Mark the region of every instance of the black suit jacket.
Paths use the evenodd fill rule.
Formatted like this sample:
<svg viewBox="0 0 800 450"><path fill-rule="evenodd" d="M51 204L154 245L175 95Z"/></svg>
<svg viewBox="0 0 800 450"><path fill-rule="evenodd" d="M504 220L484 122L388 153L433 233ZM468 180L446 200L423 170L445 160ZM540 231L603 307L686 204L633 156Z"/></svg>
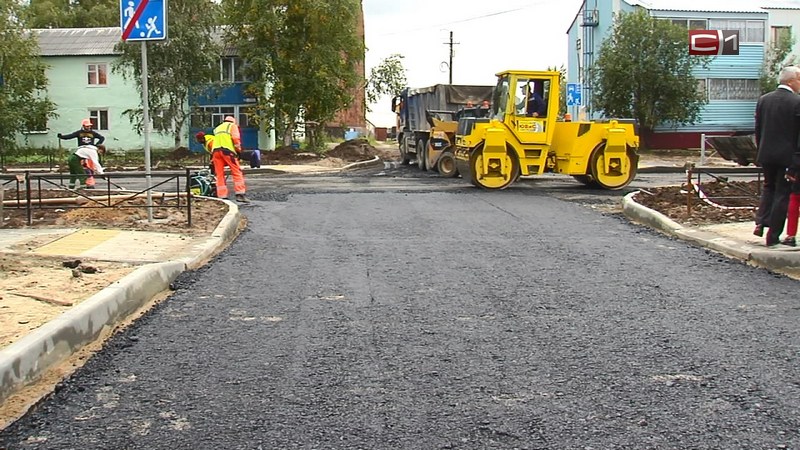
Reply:
<svg viewBox="0 0 800 450"><path fill-rule="evenodd" d="M785 88L779 88L771 92L763 95L758 100L755 117L755 136L758 149L757 161L761 166L768 165L779 165L788 168L792 163L792 155L798 151L798 140L800 136L800 96Z"/></svg>

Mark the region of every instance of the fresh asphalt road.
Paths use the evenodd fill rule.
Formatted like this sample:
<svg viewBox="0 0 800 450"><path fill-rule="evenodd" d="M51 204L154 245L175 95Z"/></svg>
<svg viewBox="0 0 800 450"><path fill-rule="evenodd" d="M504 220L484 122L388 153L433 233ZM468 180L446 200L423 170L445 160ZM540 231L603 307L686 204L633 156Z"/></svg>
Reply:
<svg viewBox="0 0 800 450"><path fill-rule="evenodd" d="M489 192L463 186L459 181L356 173L341 177L276 177L251 183L247 230L206 268L180 277L173 295L117 337L33 412L0 433L0 449L488 449L687 449L763 449L800 447L800 311L796 281L739 263L633 225L615 213L589 206L593 195L564 179L525 181L505 191Z"/></svg>

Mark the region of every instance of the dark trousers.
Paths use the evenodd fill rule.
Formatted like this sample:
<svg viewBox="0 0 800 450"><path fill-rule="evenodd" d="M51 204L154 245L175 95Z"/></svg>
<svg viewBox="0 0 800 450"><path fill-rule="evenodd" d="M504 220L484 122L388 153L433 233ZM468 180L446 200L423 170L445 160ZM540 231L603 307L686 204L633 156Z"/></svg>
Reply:
<svg viewBox="0 0 800 450"><path fill-rule="evenodd" d="M791 184L785 177L786 167L778 165L762 165L764 183L760 201L755 220L756 224L759 224L769 228L767 236L767 241L779 239L780 235L783 231L787 214Z"/></svg>
<svg viewBox="0 0 800 450"><path fill-rule="evenodd" d="M81 162L81 158L73 153L68 157L68 165L70 172L69 188L73 189L77 187L80 187L86 183L87 177L86 171Z"/></svg>

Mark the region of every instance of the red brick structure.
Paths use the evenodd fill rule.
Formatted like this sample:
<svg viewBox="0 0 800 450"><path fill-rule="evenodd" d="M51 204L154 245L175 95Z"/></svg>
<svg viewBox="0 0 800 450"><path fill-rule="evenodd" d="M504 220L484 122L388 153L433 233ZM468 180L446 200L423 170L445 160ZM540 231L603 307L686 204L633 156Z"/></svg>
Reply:
<svg viewBox="0 0 800 450"><path fill-rule="evenodd" d="M333 121L326 124L326 128L331 135L342 136L345 129L350 128L354 128L366 131L366 106L365 91L363 83L359 83L352 93L354 99L352 104L337 113ZM364 42L365 36L363 7L359 1L359 11L358 22L355 29L361 41ZM365 71L364 58L363 55L361 60L356 67L357 75L360 79L365 80Z"/></svg>

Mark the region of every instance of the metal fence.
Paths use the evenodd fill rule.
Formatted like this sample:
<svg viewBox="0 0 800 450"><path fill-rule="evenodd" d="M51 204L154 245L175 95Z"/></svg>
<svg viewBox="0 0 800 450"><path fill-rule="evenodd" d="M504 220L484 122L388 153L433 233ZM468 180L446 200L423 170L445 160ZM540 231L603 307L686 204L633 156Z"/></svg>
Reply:
<svg viewBox="0 0 800 450"><path fill-rule="evenodd" d="M742 200L753 202L757 205L761 194L762 176L763 170L759 167L724 167L711 168L695 167L691 165L686 172L687 178L686 182L687 190L687 215L691 215L693 199L699 197L703 202L702 187L705 178L720 183L729 185L735 195L717 196L706 196L705 200L715 203L724 202L728 200ZM731 182L751 179L756 177L756 190L753 191Z"/></svg>
<svg viewBox="0 0 800 450"><path fill-rule="evenodd" d="M14 174L0 174L0 219L4 208L9 209L24 209L26 213L26 222L29 226L33 224L33 213L35 209L122 208L147 209L149 221L154 209L186 209L187 227L192 227L192 205L195 194L191 188L197 181L198 173L189 168L184 171L159 171L149 173L151 183L147 183L147 173L142 171L106 173L97 178L97 185L91 189L71 189L67 184L71 174L27 171ZM122 179L133 180L140 184L149 184L150 188L136 189L123 188L119 183ZM147 198L145 204L133 204L131 200ZM164 199L176 199L170 205Z"/></svg>

